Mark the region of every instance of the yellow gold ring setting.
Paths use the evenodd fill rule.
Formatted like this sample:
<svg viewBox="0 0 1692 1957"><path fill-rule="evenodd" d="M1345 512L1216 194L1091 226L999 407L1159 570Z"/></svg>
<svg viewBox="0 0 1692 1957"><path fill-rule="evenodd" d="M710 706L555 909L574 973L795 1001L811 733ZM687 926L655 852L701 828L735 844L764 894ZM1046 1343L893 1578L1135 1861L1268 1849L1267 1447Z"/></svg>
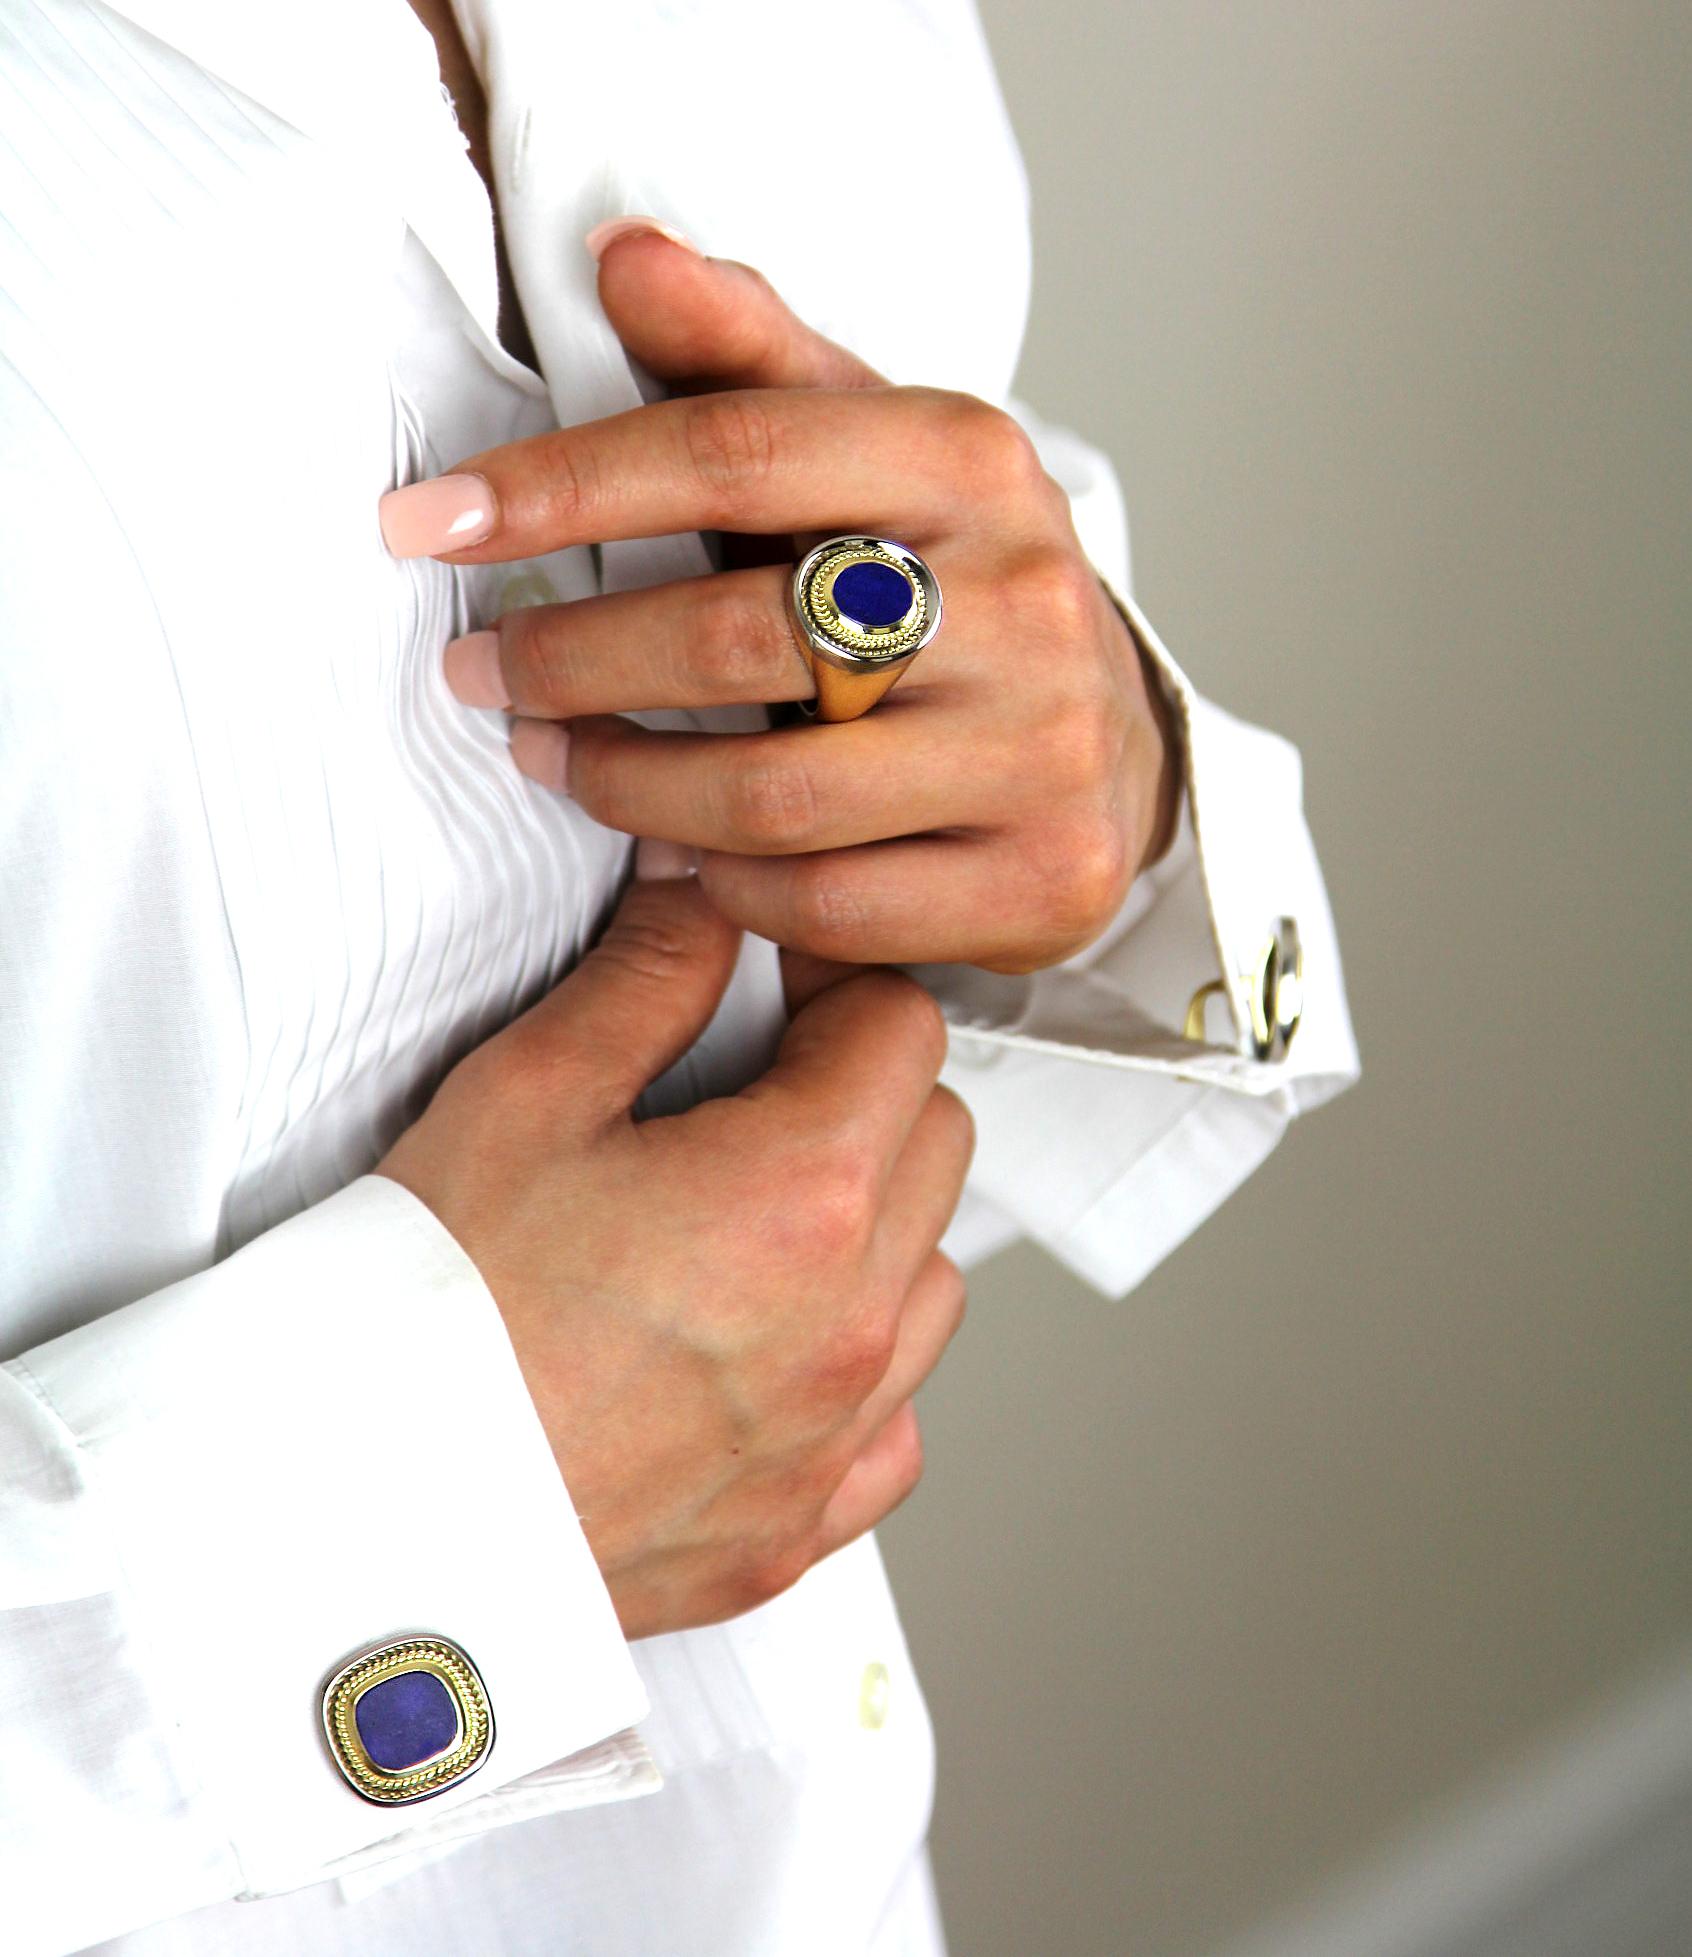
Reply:
<svg viewBox="0 0 1692 1957"><path fill-rule="evenodd" d="M865 535L841 535L817 544L796 566L789 588L789 613L798 646L813 677L817 698L800 706L806 716L833 722L853 719L868 711L885 695L934 636L941 622L942 601L939 583L921 556L893 540Z"/></svg>

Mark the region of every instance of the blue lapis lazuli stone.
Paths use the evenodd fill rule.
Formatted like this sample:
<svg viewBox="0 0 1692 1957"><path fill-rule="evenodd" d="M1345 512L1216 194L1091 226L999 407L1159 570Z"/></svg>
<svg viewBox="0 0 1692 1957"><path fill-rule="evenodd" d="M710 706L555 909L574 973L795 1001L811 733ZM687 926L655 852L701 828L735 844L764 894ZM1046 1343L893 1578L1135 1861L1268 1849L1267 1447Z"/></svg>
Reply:
<svg viewBox="0 0 1692 1957"><path fill-rule="evenodd" d="M390 1773L404 1772L448 1750L457 1740L459 1729L458 1707L446 1684L433 1672L419 1670L399 1673L366 1689L355 1703L354 1718L364 1750L377 1768Z"/></svg>
<svg viewBox="0 0 1692 1957"><path fill-rule="evenodd" d="M889 564L874 562L861 562L849 565L834 578L831 595L835 607L843 617L865 628L883 628L899 624L909 612L915 599L914 587L903 573Z"/></svg>

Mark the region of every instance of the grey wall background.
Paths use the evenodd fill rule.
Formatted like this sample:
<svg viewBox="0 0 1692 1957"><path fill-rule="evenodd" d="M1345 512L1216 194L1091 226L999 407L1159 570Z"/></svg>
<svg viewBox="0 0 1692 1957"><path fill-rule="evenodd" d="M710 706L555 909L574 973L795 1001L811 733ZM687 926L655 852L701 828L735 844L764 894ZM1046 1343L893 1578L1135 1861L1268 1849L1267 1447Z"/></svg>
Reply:
<svg viewBox="0 0 1692 1957"><path fill-rule="evenodd" d="M976 1281L970 1320L924 1401L929 1473L884 1538L942 1742L936 1852L957 1957L1160 1957L1206 1950L1692 1634L1686 913L1689 327L1692 11L1679 0L1291 0L1255 5L1206 0L984 0L1036 194L1037 298L1020 391L1112 451L1128 486L1141 600L1206 691L1300 741L1366 1060L1363 1087L1293 1132L1271 1165L1130 1301L1106 1305L1029 1251L1007 1253Z"/></svg>

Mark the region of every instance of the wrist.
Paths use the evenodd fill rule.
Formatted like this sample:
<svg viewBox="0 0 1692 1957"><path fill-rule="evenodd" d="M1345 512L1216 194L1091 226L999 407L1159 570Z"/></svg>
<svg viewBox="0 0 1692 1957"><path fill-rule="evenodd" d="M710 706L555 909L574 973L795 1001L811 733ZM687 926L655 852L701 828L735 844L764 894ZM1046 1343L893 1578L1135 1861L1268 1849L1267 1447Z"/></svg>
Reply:
<svg viewBox="0 0 1692 1957"><path fill-rule="evenodd" d="M1128 744L1129 798L1136 820L1135 833L1144 839L1135 874L1151 868L1167 854L1177 833L1185 770L1185 757L1178 717L1158 663L1107 581L1101 578L1100 584L1134 652L1141 699L1141 736Z"/></svg>
<svg viewBox="0 0 1692 1957"><path fill-rule="evenodd" d="M1177 831L1184 776L1184 756L1173 707L1164 690L1161 676L1143 647L1135 642L1158 749L1158 764L1156 768L1147 846L1139 866L1142 872L1160 861L1172 845Z"/></svg>

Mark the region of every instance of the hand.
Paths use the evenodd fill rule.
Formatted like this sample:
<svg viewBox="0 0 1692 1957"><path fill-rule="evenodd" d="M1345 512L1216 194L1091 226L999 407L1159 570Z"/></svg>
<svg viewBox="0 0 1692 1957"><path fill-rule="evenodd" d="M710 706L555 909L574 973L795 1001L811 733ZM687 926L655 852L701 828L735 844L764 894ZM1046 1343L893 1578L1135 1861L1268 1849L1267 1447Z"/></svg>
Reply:
<svg viewBox="0 0 1692 1957"><path fill-rule="evenodd" d="M705 891L734 922L819 957L860 962L959 961L1022 972L1061 960L1095 938L1172 835L1178 782L1161 696L1077 542L1066 498L1013 418L971 396L893 385L798 321L757 273L647 231L617 238L601 257L600 298L630 353L681 390L679 397L472 456L449 477L392 492L382 507L390 547L464 563L512 560L575 544L702 529L729 533L738 567L704 578L510 613L448 654L448 678L470 703L513 707L517 763L612 827L699 848ZM875 711L853 723L734 735L657 733L615 716L632 709L805 699L813 687L783 614L792 557L823 536L856 530L891 536L922 552L940 577L947 612L939 634Z"/></svg>
<svg viewBox="0 0 1692 1957"><path fill-rule="evenodd" d="M820 991L798 1010L771 1070L739 1095L638 1124L629 1111L642 1088L689 1047L709 1019L732 971L738 938L691 878L634 884L601 941L562 984L448 1074L427 1110L377 1167L427 1203L478 1266L503 1314L529 1389L627 1636L639 1637L730 1617L780 1592L822 1556L873 1526L915 1486L922 1459L911 1395L935 1364L963 1315L963 1280L936 1244L956 1205L973 1142L968 1111L936 1078L945 1044L935 1003L915 982L890 972L860 973Z"/></svg>

